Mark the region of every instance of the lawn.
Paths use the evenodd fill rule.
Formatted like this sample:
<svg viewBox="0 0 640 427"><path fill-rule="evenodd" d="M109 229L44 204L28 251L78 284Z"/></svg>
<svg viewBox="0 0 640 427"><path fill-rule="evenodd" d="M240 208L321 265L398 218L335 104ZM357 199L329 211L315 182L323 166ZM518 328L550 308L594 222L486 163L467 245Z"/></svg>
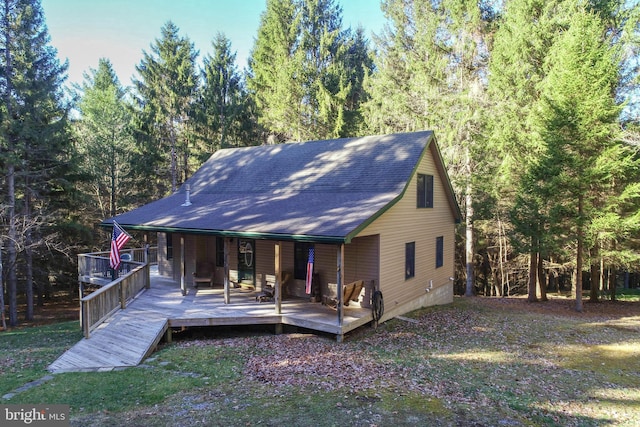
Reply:
<svg viewBox="0 0 640 427"><path fill-rule="evenodd" d="M70 404L72 426L181 426L204 425L251 426L418 426L640 426L640 304L629 302L586 304L583 314L572 311L572 301L560 297L548 302L531 304L522 299L456 298L452 305L423 309L380 325L377 330L365 326L338 343L331 337L295 331L278 336L258 329L193 330L179 335L173 344L165 345L141 366L120 371L58 374L43 384L0 401L4 403ZM47 375L45 366L80 336L76 321L0 333L0 397L24 383Z"/></svg>

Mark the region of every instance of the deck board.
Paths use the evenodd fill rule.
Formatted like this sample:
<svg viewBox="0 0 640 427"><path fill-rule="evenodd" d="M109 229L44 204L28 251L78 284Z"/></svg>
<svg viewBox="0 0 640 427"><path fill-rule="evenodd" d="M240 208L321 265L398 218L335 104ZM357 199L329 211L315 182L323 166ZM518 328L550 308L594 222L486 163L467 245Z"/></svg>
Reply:
<svg viewBox="0 0 640 427"><path fill-rule="evenodd" d="M346 307L343 311L343 324L339 325L336 311L318 303L311 303L305 300L286 300L282 302L281 314L276 314L274 303L261 303L256 301L254 292L236 289L231 292L231 304L224 304L223 289L198 288L189 290L188 294L183 296L179 284L158 275L154 272L151 276L151 288L138 295L125 310L119 310L91 333L90 339L84 338L62 355L47 368L52 372L62 372L96 370L106 370L121 367L137 366L153 351L169 327L250 325L255 324L282 324L296 326L341 336L371 321L371 310L357 307Z"/></svg>

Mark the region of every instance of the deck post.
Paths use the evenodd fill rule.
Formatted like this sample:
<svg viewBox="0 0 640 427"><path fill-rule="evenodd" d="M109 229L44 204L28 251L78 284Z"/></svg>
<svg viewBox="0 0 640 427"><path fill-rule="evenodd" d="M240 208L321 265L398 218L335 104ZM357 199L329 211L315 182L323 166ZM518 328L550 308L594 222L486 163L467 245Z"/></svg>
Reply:
<svg viewBox="0 0 640 427"><path fill-rule="evenodd" d="M276 276L275 285L275 314L281 314L282 296L282 290L281 275L282 267L281 246L281 242L277 241L275 244L275 278Z"/></svg>
<svg viewBox="0 0 640 427"><path fill-rule="evenodd" d="M80 325L82 329L83 327L83 316L84 318L82 306L83 308L83 305L82 300L84 292L84 286L82 281L79 281L79 292L80 312ZM0 275L0 279L1 281L1 277ZM1 259L0 262L1 264Z"/></svg>
<svg viewBox="0 0 640 427"><path fill-rule="evenodd" d="M224 296L224 304L230 304L230 269L229 264L230 242L230 238L224 238L224 292L223 290Z"/></svg>
<svg viewBox="0 0 640 427"><path fill-rule="evenodd" d="M126 287L123 281L121 280L118 284L118 285L120 292L120 301L121 309L126 309Z"/></svg>
<svg viewBox="0 0 640 427"><path fill-rule="evenodd" d="M337 284L336 288L337 294L337 303L338 325L342 328L343 322L343 296L344 274L343 265L344 267L344 244L339 244L337 252L337 278L336 276Z"/></svg>
<svg viewBox="0 0 640 427"><path fill-rule="evenodd" d="M185 265L186 265L185 258L185 240L184 235L180 234L180 276L181 274L180 281L181 291L183 296L187 294Z"/></svg>

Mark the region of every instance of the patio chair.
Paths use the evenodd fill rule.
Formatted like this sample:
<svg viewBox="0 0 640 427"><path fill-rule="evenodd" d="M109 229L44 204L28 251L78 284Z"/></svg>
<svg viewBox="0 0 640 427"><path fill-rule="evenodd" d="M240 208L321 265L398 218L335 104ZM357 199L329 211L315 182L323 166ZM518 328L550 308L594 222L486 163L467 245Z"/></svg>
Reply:
<svg viewBox="0 0 640 427"><path fill-rule="evenodd" d="M256 297L256 301L261 302L267 302L272 301L275 297L275 293L276 277L273 275L266 275L266 284L260 293ZM291 275L289 272L280 272L280 279L282 295L286 295L286 285Z"/></svg>
<svg viewBox="0 0 640 427"><path fill-rule="evenodd" d="M201 262L197 264L196 269L193 273L193 283L195 288L199 288L198 287L200 283L208 283L210 287L213 287L214 277L214 269L212 263L208 262Z"/></svg>

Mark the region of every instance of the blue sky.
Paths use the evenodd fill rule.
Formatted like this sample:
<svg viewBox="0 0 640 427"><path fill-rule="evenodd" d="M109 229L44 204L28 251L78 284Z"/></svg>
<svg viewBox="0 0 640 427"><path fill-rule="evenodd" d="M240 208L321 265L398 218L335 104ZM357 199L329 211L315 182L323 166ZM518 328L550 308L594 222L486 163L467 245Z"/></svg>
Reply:
<svg viewBox="0 0 640 427"><path fill-rule="evenodd" d="M85 72L97 67L98 59L102 57L109 58L122 84L128 86L135 75L135 66L142 60L142 50L150 52L150 46L160 35L160 28L171 19L180 29L180 34L189 37L202 57L212 52L211 42L217 32L222 32L231 40L232 50L236 51L239 70L244 68L256 35L260 17L265 8L266 0L41 0L52 44L57 50L61 61L69 60L68 83L81 83ZM381 32L385 22L380 7L380 0L337 0L343 10L343 26L355 28L360 24L366 29L368 37Z"/></svg>

